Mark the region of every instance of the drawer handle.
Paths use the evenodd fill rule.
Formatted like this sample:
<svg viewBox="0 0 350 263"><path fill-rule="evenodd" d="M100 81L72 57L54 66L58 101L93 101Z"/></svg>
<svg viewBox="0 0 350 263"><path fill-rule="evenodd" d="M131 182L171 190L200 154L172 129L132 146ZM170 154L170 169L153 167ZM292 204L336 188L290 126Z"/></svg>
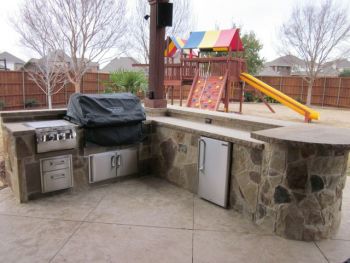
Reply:
<svg viewBox="0 0 350 263"><path fill-rule="evenodd" d="M64 164L65 162L66 161L62 160L58 162L57 161L56 165L60 164ZM54 162L50 162L51 167L52 166L55 165L55 164Z"/></svg>
<svg viewBox="0 0 350 263"><path fill-rule="evenodd" d="M55 180L65 178L65 174L61 174L59 175L53 175L52 174L51 179Z"/></svg>

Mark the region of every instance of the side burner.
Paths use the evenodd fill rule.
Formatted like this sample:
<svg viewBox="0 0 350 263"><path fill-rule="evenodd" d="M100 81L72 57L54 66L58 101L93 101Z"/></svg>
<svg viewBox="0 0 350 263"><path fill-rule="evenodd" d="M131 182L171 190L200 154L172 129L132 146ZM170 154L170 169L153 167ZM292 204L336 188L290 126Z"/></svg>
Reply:
<svg viewBox="0 0 350 263"><path fill-rule="evenodd" d="M37 151L39 153L55 151L60 150L71 149L75 148L77 144L76 139L76 130L74 125L66 121L62 120L52 120L48 121L27 122L26 125L30 127L35 128L35 132Z"/></svg>

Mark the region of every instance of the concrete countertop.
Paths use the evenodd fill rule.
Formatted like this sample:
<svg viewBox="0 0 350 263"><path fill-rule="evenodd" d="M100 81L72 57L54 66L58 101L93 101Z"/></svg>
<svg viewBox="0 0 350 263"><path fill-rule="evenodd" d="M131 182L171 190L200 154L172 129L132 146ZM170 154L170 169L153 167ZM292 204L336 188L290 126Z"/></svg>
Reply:
<svg viewBox="0 0 350 263"><path fill-rule="evenodd" d="M2 125L4 129L5 129L10 133L15 136L27 135L28 134L33 134L35 133L35 129L26 125L22 122L15 122L11 123L3 123Z"/></svg>
<svg viewBox="0 0 350 263"><path fill-rule="evenodd" d="M350 148L350 129L346 128L337 128L325 126L315 125L309 124L311 125L300 125L285 127L271 129L253 132L251 134L252 138L270 143L289 143L297 145L308 144L318 144L329 147L340 148Z"/></svg>
<svg viewBox="0 0 350 263"><path fill-rule="evenodd" d="M35 132L35 128L27 124L33 122L57 121L55 120L40 120L36 121L28 120L30 121L16 122L2 123L3 128L4 128L10 133L15 136L19 136L23 135L34 134ZM68 125L75 126L77 127L77 125L69 122L62 119L56 119L62 121L67 122Z"/></svg>
<svg viewBox="0 0 350 263"><path fill-rule="evenodd" d="M249 131L245 131L241 130L208 124L171 117L166 117L156 116L154 117L149 117L146 119L153 121L156 125L179 129L193 133L203 136L207 136L215 139L227 141L243 145L248 147L260 149L264 149L264 142L251 138Z"/></svg>
<svg viewBox="0 0 350 263"><path fill-rule="evenodd" d="M294 122L275 119L242 114L230 112L230 113L215 111L211 111L200 109L184 107L172 105L168 105L167 111L170 112L180 113L184 115L201 116L205 118L211 118L225 120L231 120L240 121L248 123L255 123L269 125L275 127L293 126L297 124Z"/></svg>

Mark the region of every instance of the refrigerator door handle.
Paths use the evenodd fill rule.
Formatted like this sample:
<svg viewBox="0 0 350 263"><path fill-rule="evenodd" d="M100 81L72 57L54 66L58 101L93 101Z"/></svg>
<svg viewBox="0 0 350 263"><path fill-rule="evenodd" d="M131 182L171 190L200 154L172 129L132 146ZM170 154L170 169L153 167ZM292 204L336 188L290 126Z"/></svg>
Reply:
<svg viewBox="0 0 350 263"><path fill-rule="evenodd" d="M111 158L111 166L112 168L116 167L116 157L114 154Z"/></svg>
<svg viewBox="0 0 350 263"><path fill-rule="evenodd" d="M199 139L198 143L199 147L199 170L200 172L204 172L205 166L206 149L206 143L203 139ZM204 146L203 152L202 163L201 160L201 146L202 142Z"/></svg>

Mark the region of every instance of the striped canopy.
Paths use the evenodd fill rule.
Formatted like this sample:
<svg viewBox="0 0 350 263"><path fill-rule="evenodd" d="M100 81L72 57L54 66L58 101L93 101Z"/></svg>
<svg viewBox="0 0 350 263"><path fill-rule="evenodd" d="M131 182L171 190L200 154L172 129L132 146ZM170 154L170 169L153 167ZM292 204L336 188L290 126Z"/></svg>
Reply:
<svg viewBox="0 0 350 263"><path fill-rule="evenodd" d="M228 29L230 30L213 31L209 31L191 32L190 36L183 48L186 49L197 49L204 50L223 51L227 51L230 49L233 51L243 51L243 45L239 35L239 29Z"/></svg>
<svg viewBox="0 0 350 263"><path fill-rule="evenodd" d="M185 46L186 40L182 39L178 37L170 37L170 40L168 45L165 50L164 55L166 57L173 57L178 49L179 50L180 50Z"/></svg>

